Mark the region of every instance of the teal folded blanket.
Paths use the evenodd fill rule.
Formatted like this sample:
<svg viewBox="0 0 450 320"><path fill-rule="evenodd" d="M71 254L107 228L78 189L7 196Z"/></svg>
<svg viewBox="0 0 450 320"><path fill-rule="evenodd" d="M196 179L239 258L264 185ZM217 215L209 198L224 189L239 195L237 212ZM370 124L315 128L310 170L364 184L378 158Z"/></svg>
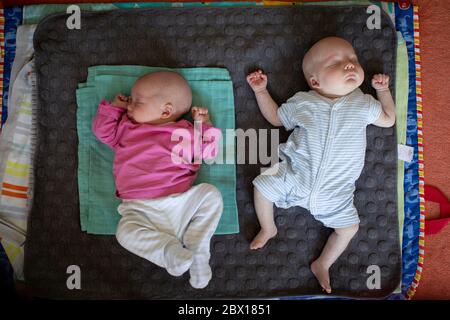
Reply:
<svg viewBox="0 0 450 320"><path fill-rule="evenodd" d="M121 92L128 95L136 79L144 74L161 70L171 70L179 73L188 81L193 93L193 105L208 107L214 127L222 129L223 137L221 149L217 159L226 159L227 150L234 154L234 138L227 142L225 129L235 129L233 87L228 70L221 68L191 68L173 69L138 66L89 66L87 82L80 83L76 92L78 108L77 113L77 126L79 142L78 149L78 177L81 229L92 234L115 234L118 222L121 217L116 210L121 200L115 197L115 187L112 171L113 151L96 139L91 128L92 120L96 114L98 105L103 98L111 101L117 93ZM235 164L203 163L194 184L206 182L215 186L221 191L224 202L224 210L215 234L231 234L239 232L236 198L236 172ZM186 119L190 119L190 115L186 115Z"/></svg>

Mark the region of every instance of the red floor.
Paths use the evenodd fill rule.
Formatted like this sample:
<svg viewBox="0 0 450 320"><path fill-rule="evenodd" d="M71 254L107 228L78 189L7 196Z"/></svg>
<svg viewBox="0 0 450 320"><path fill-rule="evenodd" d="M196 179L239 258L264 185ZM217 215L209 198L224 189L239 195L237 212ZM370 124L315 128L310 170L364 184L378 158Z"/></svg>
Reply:
<svg viewBox="0 0 450 320"><path fill-rule="evenodd" d="M450 136L450 108L447 104L450 100L449 80L450 68L448 63L450 56L450 1L422 0L419 4L419 16L422 65L423 109L424 118L423 122L425 174L425 183L437 187L450 199ZM450 224L438 234L425 238L425 248L424 269L420 283L414 299L450 299ZM437 205L430 203L426 207L426 212L436 215L439 209Z"/></svg>

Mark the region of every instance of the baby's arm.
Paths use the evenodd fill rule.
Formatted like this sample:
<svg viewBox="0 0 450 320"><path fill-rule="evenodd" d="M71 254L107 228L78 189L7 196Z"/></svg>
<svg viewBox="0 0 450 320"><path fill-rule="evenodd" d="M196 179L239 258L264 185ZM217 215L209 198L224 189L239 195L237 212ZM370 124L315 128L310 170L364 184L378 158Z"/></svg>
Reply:
<svg viewBox="0 0 450 320"><path fill-rule="evenodd" d="M221 130L217 128L213 127L207 108L193 106L191 110L193 119L195 123L201 122L202 126L201 134L202 142L202 153L201 158L205 160L211 160L218 156L219 150L219 144L221 136ZM195 155L195 149L194 152Z"/></svg>
<svg viewBox="0 0 450 320"><path fill-rule="evenodd" d="M101 102L98 108L97 114L93 120L92 129L94 133L98 140L112 148L114 148L118 141L117 132L119 122L123 115L126 110L127 101L125 96L120 94L115 97L112 104L105 100Z"/></svg>
<svg viewBox="0 0 450 320"><path fill-rule="evenodd" d="M247 81L255 93L256 99L261 112L267 121L274 126L283 126L277 114L278 106L274 101L270 95L266 88L267 84L267 76L260 70L252 73L247 76Z"/></svg>
<svg viewBox="0 0 450 320"><path fill-rule="evenodd" d="M372 83L373 88L375 88L377 93L377 97L382 106L382 111L379 117L373 124L380 127L390 127L394 125L396 116L395 113L395 104L389 89L389 76L382 74L377 74L373 76Z"/></svg>

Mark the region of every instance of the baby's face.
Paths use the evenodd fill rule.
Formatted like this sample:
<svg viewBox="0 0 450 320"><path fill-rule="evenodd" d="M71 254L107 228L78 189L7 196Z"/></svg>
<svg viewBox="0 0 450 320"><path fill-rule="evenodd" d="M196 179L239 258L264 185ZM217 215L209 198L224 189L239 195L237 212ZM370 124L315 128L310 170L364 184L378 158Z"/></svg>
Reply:
<svg viewBox="0 0 450 320"><path fill-rule="evenodd" d="M360 64L352 46L347 42L342 39L336 38L332 38L328 41L324 41L319 47L313 59L314 61L311 70L313 78L310 84L313 89L326 96L333 98L343 96L348 94L360 86L364 80L364 72Z"/></svg>
<svg viewBox="0 0 450 320"><path fill-rule="evenodd" d="M127 114L130 119L137 123L145 123L154 125L158 125L176 121L180 116L188 111L191 105L192 99L191 89L185 79L181 76L173 72L160 71L145 75L137 80L131 91L127 107Z"/></svg>
<svg viewBox="0 0 450 320"><path fill-rule="evenodd" d="M164 104L164 101L158 95L152 87L148 87L137 82L132 89L127 108L127 114L129 118L135 122L140 123L147 123L151 124L160 120L161 114L161 110Z"/></svg>

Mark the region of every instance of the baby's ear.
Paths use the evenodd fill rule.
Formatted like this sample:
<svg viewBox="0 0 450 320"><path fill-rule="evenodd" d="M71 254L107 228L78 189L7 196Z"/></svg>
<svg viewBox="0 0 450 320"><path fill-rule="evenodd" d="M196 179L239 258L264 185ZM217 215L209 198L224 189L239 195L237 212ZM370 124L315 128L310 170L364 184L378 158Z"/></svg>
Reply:
<svg viewBox="0 0 450 320"><path fill-rule="evenodd" d="M312 89L316 89L320 88L320 85L318 81L312 76L309 79L309 84Z"/></svg>
<svg viewBox="0 0 450 320"><path fill-rule="evenodd" d="M164 119L170 118L173 114L174 110L173 105L171 103L167 103L163 106L162 111L161 118Z"/></svg>

